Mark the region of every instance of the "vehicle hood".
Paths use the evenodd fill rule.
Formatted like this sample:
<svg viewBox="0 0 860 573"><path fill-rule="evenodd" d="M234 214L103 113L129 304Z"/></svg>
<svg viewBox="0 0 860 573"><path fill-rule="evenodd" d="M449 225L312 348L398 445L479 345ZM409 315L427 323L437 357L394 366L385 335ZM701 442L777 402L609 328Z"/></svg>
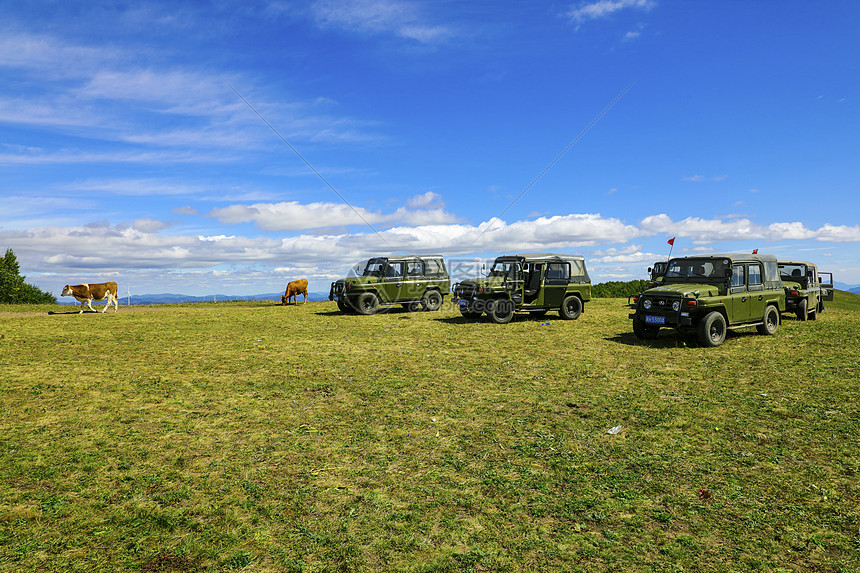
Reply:
<svg viewBox="0 0 860 573"><path fill-rule="evenodd" d="M674 295L689 298L694 298L719 295L719 288L713 285L697 283L677 283L653 287L644 292L643 295L647 294L652 295Z"/></svg>
<svg viewBox="0 0 860 573"><path fill-rule="evenodd" d="M363 276L359 277L351 277L339 279L337 282L341 282L351 286L364 285L377 284L379 281L379 277L370 276L366 277Z"/></svg>

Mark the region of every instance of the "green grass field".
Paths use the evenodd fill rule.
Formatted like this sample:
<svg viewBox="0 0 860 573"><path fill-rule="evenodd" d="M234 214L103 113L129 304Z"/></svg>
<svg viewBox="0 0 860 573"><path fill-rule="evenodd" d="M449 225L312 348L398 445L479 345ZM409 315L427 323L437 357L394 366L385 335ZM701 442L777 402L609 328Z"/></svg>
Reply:
<svg viewBox="0 0 860 573"><path fill-rule="evenodd" d="M333 302L284 307L268 303L225 303L120 308L119 314L79 314L69 307L5 307L0 318L0 571L101 571L396 571L400 572L483 571L860 571L860 296L840 292L818 321L801 323L786 315L776 337L761 336L753 328L732 333L719 349L700 348L666 329L654 342L642 343L633 336L624 299L595 299L578 321L517 316L509 325L464 321L449 304L437 313L392 312L369 317L339 314Z"/></svg>

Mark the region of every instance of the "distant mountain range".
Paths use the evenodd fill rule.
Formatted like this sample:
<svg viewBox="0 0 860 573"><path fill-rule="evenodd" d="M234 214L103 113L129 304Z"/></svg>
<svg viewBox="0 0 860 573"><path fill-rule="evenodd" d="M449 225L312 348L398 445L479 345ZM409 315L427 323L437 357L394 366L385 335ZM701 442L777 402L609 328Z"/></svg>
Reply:
<svg viewBox="0 0 860 573"><path fill-rule="evenodd" d="M283 292L249 295L231 295L217 294L201 296L186 295L170 293L123 296L118 297L121 305L146 305L203 302L248 301L273 301L280 302ZM308 293L308 301L328 301L328 292L324 293ZM71 298L59 298L60 304L69 305L78 305L79 303ZM303 301L304 297L300 295L298 301Z"/></svg>
<svg viewBox="0 0 860 573"><path fill-rule="evenodd" d="M834 283L834 287L839 290L843 290L849 292L860 294L860 285L848 285L848 284L835 281Z"/></svg>
<svg viewBox="0 0 860 573"><path fill-rule="evenodd" d="M249 301L273 301L280 302L283 292L249 295L230 295L218 294L198 296L169 293L120 296L119 300L121 304L142 305L167 304L202 302ZM836 282L835 288L853 293L860 294L860 285L852 285ZM308 301L328 301L328 292L308 293ZM69 305L79 305L73 298L59 298L60 304Z"/></svg>

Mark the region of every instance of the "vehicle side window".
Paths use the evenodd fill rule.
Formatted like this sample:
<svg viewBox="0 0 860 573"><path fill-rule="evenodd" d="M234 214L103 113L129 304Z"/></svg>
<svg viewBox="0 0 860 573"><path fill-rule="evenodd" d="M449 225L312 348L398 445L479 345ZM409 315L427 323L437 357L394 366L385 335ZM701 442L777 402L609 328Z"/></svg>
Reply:
<svg viewBox="0 0 860 573"><path fill-rule="evenodd" d="M424 267L423 263L419 261L420 262L407 262L407 275L424 275Z"/></svg>
<svg viewBox="0 0 860 573"><path fill-rule="evenodd" d="M566 263L548 263L546 278L550 280L569 280L570 276L570 266Z"/></svg>
<svg viewBox="0 0 860 573"><path fill-rule="evenodd" d="M430 275L440 275L444 274L443 272L442 261L438 259L425 259L425 274Z"/></svg>
<svg viewBox="0 0 860 573"><path fill-rule="evenodd" d="M386 270L386 277L403 277L403 270L404 262L397 262L395 263L389 263L389 264Z"/></svg>
<svg viewBox="0 0 860 573"><path fill-rule="evenodd" d="M757 264L749 266L749 286L762 286L762 269L760 265Z"/></svg>
<svg viewBox="0 0 860 573"><path fill-rule="evenodd" d="M745 270L743 265L736 265L731 268L733 272L731 282L731 287L739 287L745 285Z"/></svg>

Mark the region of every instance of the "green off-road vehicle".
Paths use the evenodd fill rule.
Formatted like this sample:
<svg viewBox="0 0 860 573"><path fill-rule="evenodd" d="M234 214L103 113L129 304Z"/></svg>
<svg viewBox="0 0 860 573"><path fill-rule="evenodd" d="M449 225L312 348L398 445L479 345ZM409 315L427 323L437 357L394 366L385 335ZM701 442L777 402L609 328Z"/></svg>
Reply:
<svg viewBox="0 0 860 573"><path fill-rule="evenodd" d="M439 310L443 303L443 297L450 293L450 278L442 256L438 255L404 255L389 257L375 257L368 260L363 269L357 267L355 276L339 280L331 284L329 300L336 300L339 309L343 312L356 312L366 315L373 314L379 311L381 305L401 304L405 308L412 311L422 308L429 311Z"/></svg>
<svg viewBox="0 0 860 573"><path fill-rule="evenodd" d="M775 335L780 321L780 313L785 310L785 293L775 257L771 255L720 254L670 259L663 281L658 286L648 289L632 299L635 312L628 315L633 321L633 331L639 339L654 339L662 327L674 327L684 334L695 334L703 346L715 347L723 343L728 329L756 326L760 334Z"/></svg>
<svg viewBox="0 0 860 573"><path fill-rule="evenodd" d="M655 286L662 281L664 275L665 275L667 267L667 261L662 261L660 262L655 262L652 267L648 267L649 276L650 278L648 288Z"/></svg>
<svg viewBox="0 0 860 573"><path fill-rule="evenodd" d="M819 313L825 310L823 301L833 301L833 282L832 273L826 272L819 272L815 264L803 261L778 261L778 266L785 289L786 297L786 311L795 313L798 319L802 321L817 319ZM822 282L824 277L820 275L826 275L830 282Z"/></svg>
<svg viewBox="0 0 860 573"><path fill-rule="evenodd" d="M580 256L538 253L498 256L485 279L465 280L454 285L453 292L462 316L468 318L478 318L485 312L495 323L502 324L510 322L515 312L528 312L541 315L550 310L557 310L563 319L576 319L583 312L585 303L591 299L591 283L587 272L584 258Z"/></svg>

